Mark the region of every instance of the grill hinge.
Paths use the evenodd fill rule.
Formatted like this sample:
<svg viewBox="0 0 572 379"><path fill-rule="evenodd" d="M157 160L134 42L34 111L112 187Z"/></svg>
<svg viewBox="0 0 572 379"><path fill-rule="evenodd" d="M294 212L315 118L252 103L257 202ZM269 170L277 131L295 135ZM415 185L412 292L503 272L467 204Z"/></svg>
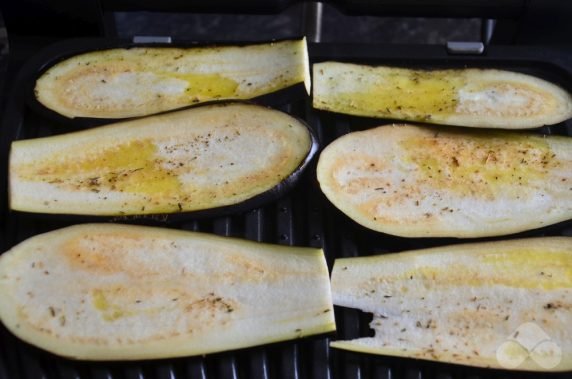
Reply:
<svg viewBox="0 0 572 379"><path fill-rule="evenodd" d="M485 47L490 44L496 25L496 19L483 19L481 23L481 41L461 41L457 42L449 41L446 45L447 52L451 55L483 55L485 51Z"/></svg>
<svg viewBox="0 0 572 379"><path fill-rule="evenodd" d="M452 55L481 55L485 52L485 47L483 42L454 42L450 41L446 43L447 52Z"/></svg>
<svg viewBox="0 0 572 379"><path fill-rule="evenodd" d="M143 44L156 43L172 43L172 39L171 36L134 36L132 40L135 44L139 43Z"/></svg>

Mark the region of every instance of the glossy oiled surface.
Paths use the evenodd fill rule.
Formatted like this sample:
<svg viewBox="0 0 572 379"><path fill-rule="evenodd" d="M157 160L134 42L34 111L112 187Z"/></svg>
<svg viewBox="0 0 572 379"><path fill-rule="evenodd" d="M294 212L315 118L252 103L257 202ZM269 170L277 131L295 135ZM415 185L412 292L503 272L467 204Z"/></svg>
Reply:
<svg viewBox="0 0 572 379"><path fill-rule="evenodd" d="M38 79L35 89L36 99L47 107L67 117L119 118L141 116L157 113L211 100L228 99L249 99L300 83L305 83L309 91L309 77L306 44L305 40L295 40L261 45L194 48L168 48L154 47L95 51L71 57L53 66Z"/></svg>
<svg viewBox="0 0 572 379"><path fill-rule="evenodd" d="M12 144L10 159L10 203L12 209L33 212L104 215L172 213L207 209L236 204L268 191L290 176L302 163L311 150L312 140L307 127L296 119L284 113L259 106L234 103L230 104L205 106L69 134L41 139L17 141Z"/></svg>
<svg viewBox="0 0 572 379"><path fill-rule="evenodd" d="M481 131L405 125L385 125L365 131L350 133L333 142L321 153L317 170L321 189L333 204L357 222L374 230L402 236L417 237L479 237L508 234L536 228L572 218L572 138L544 136L511 132Z"/></svg>
<svg viewBox="0 0 572 379"><path fill-rule="evenodd" d="M320 249L296 248L258 244L253 242L156 228L99 224L86 224L44 234L26 241L2 255L0 262L0 319L14 333L26 341L57 354L83 359L101 360L140 359L195 355L240 348L331 331L335 329L330 294L328 273L323 254Z"/></svg>
<svg viewBox="0 0 572 379"><path fill-rule="evenodd" d="M371 326L375 331L375 336L348 341L335 341L332 346L364 352L410 357L476 366L504 368L520 368L537 371L567 371L572 369L572 352L571 333L566 326L572 322L572 238L538 238L487 243L460 245L369 257L337 260L332 273L332 295L336 305L357 308L374 314Z"/></svg>
<svg viewBox="0 0 572 379"><path fill-rule="evenodd" d="M419 70L391 67L376 67L334 62L326 62L313 65L314 88L313 93L313 104L315 108L353 115L485 128L516 129L531 128L554 124L572 117L572 98L568 92L554 84L536 77L513 72L489 69Z"/></svg>

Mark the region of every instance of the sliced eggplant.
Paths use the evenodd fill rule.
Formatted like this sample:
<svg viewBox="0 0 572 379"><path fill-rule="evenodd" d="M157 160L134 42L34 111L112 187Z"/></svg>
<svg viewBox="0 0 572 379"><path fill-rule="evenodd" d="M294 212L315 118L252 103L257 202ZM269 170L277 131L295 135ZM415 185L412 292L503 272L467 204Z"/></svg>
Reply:
<svg viewBox="0 0 572 379"><path fill-rule="evenodd" d="M390 67L379 67L333 62L326 62L313 65L313 104L315 108L354 115L473 127L512 129L532 128L558 123L572 117L572 97L563 89L549 82L529 75L493 69L416 70Z"/></svg>
<svg viewBox="0 0 572 379"><path fill-rule="evenodd" d="M380 232L409 237L479 237L509 234L549 225L572 218L572 139L568 137L535 135L514 132L403 125L388 125L365 131L350 133L338 139L324 149L318 162L317 175L322 191L336 207L361 225Z"/></svg>
<svg viewBox="0 0 572 379"><path fill-rule="evenodd" d="M85 360L121 360L150 359L203 354L281 341L335 330L326 260L321 249L278 246L190 232L138 226L103 224L84 224L54 231L31 238L14 247L0 257L0 317L8 329L27 342L59 355Z"/></svg>
<svg viewBox="0 0 572 379"><path fill-rule="evenodd" d="M317 149L316 142L306 125L285 113L254 105L231 103L204 106L62 135L13 142L10 154L9 173L10 207L14 210L39 213L90 215L134 215L191 212L214 209L213 216L221 209L242 211L278 197L292 187Z"/></svg>
<svg viewBox="0 0 572 379"><path fill-rule="evenodd" d="M184 107L192 104L219 99L249 99L300 83L304 83L309 93L310 81L307 47L305 39L301 39L256 45L182 48L154 47L103 50L86 53L69 58L56 64L43 73L36 83L35 94L38 101L48 108L69 118L81 117L102 118L122 118L148 115Z"/></svg>
<svg viewBox="0 0 572 379"><path fill-rule="evenodd" d="M331 281L334 304L363 310L374 314L370 327L375 330L375 336L346 341L335 341L330 345L337 348L377 354L407 357L476 366L539 371L557 371L572 370L572 340L570 332L572 321L572 238L562 237L541 238L460 245L369 257L339 259L335 261Z"/></svg>

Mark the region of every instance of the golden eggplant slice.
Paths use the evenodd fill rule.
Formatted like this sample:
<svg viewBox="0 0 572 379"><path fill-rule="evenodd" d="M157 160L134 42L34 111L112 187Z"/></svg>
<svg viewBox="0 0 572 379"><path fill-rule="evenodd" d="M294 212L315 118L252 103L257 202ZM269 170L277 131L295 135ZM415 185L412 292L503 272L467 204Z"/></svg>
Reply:
<svg viewBox="0 0 572 379"><path fill-rule="evenodd" d="M69 118L81 117L102 118L121 118L148 115L179 108L196 103L220 99L249 99L300 83L304 83L308 92L310 88L310 80L307 47L304 39L238 47L234 46L181 48L151 47L96 51L74 56L56 64L45 72L37 81L35 89L36 99L45 106Z"/></svg>
<svg viewBox="0 0 572 379"><path fill-rule="evenodd" d="M204 106L62 135L13 142L10 155L9 172L10 205L12 209L26 212L95 215L126 215L189 212L225 207L241 211L265 201L276 198L293 185L316 150L315 141L306 125L287 114L256 105L231 103Z"/></svg>
<svg viewBox="0 0 572 379"><path fill-rule="evenodd" d="M545 226L572 218L572 139L568 137L545 136L504 131L489 131L405 125L388 125L365 131L350 133L338 139L325 148L319 159L317 173L322 191L336 207L361 225L380 232L409 237L479 237L508 234Z"/></svg>
<svg viewBox="0 0 572 379"><path fill-rule="evenodd" d="M525 74L492 69L415 70L391 67L375 67L344 63L326 62L313 65L313 104L315 108L354 115L416 121L460 126L517 129L531 128L558 123L572 117L572 97L563 89L547 81Z"/></svg>
<svg viewBox="0 0 572 379"><path fill-rule="evenodd" d="M291 339L335 330L326 261L321 249L278 246L190 232L156 228L106 224L85 224L55 231L34 237L16 246L0 257L0 317L9 330L25 341L56 354L79 359L98 360L150 359L203 354Z"/></svg>
<svg viewBox="0 0 572 379"><path fill-rule="evenodd" d="M370 327L375 330L375 336L346 341L335 341L331 345L337 348L377 354L408 357L475 366L541 371L557 371L572 370L572 342L570 326L572 321L572 237L546 237L530 239L460 245L369 257L339 259L335 261L331 281L334 304L363 310L374 314Z"/></svg>

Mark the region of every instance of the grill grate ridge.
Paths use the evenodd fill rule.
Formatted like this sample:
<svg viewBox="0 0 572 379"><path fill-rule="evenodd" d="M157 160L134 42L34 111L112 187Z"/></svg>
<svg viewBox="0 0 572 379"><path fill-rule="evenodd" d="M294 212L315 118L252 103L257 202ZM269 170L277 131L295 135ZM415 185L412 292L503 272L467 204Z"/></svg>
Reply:
<svg viewBox="0 0 572 379"><path fill-rule="evenodd" d="M56 357L21 342L0 325L0 379L36 378L105 379L254 378L378 378L437 379L502 377L511 378L532 378L538 375L469 368L435 363L346 352L328 348L331 336L322 336L205 356L143 362L79 362ZM328 265L331 269L335 257L355 256L455 243L460 241L445 239L405 239L372 232L359 227L327 202L315 178L316 159L308 168L299 185L286 196L275 202L243 214L212 219L202 219L168 223L167 227L218 234L283 245L324 247ZM383 120L358 119L350 116L336 115L312 109L310 100L295 100L279 108L305 120L316 132L322 148L336 138L351 131L384 123ZM12 213L6 215L7 224L2 228L2 243L8 248L33 235L66 226L73 222ZM64 131L54 123L35 114L21 103L6 113L17 119L4 120L5 129L15 134L5 133L2 138L29 138L60 133ZM335 307L335 315L338 327L335 338L348 339L371 334L369 327L371 316L352 309ZM572 235L572 224L531 232L531 235ZM572 120L562 125L542 128L546 134L572 135ZM385 53L378 51L358 51L355 47L349 58L371 55L373 60ZM346 50L340 46L329 53L323 48L323 58L343 57ZM567 68L565 82L572 82L572 66ZM417 52L411 51L408 60L419 59ZM507 66L515 62L507 58ZM399 48L390 53L399 55ZM479 65L487 65L483 59ZM533 64L531 70L538 70Z"/></svg>

